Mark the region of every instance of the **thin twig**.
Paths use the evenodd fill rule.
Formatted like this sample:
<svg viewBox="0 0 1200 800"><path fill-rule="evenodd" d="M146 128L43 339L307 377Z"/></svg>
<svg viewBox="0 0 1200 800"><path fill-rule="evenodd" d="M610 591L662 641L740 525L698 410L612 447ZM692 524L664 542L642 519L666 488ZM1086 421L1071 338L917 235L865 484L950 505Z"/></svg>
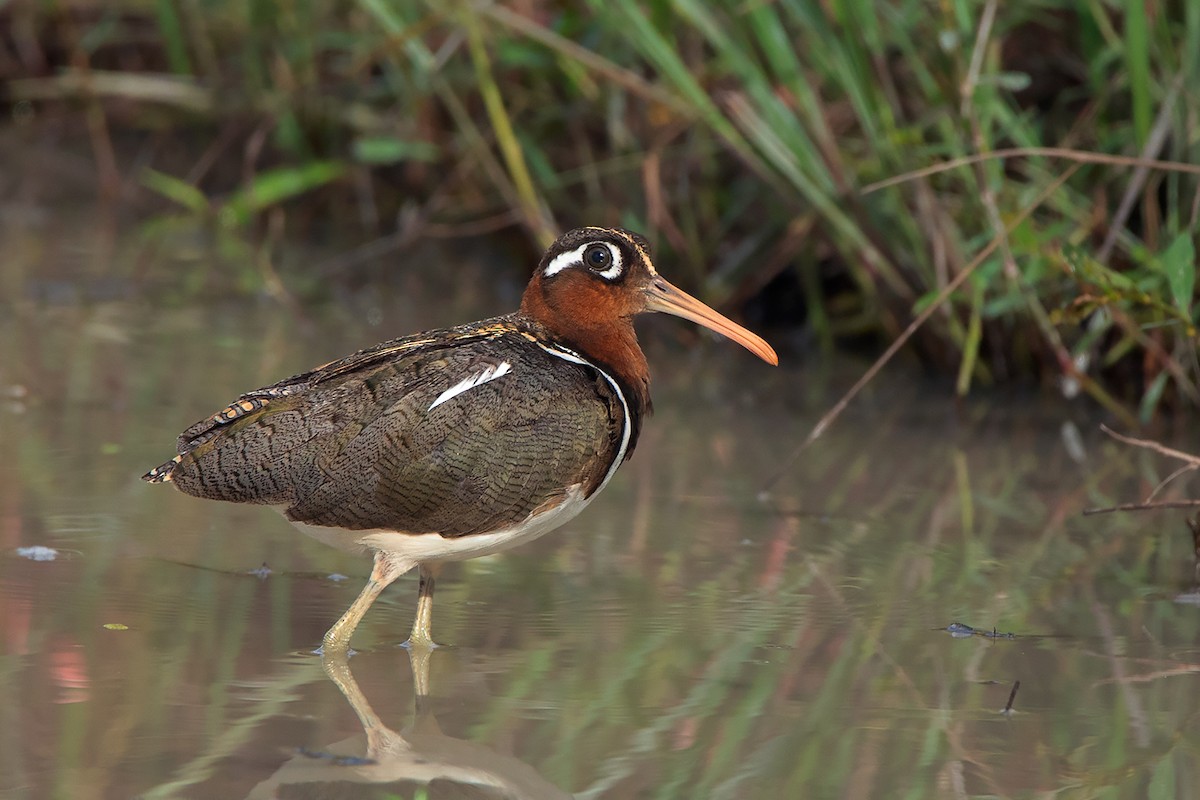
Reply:
<svg viewBox="0 0 1200 800"><path fill-rule="evenodd" d="M199 114L210 113L215 107L214 93L192 79L158 74L138 74L97 70L69 69L54 77L14 79L6 83L6 93L14 100L36 100L75 97L110 97L141 102L153 102Z"/></svg>
<svg viewBox="0 0 1200 800"><path fill-rule="evenodd" d="M1094 683L1095 686L1117 683L1127 684L1153 682L1161 679L1189 675L1194 675L1200 671L1200 665L1181 665L1176 668L1143 674L1127 675L1119 679L1115 678L1108 678L1099 680Z"/></svg>
<svg viewBox="0 0 1200 800"><path fill-rule="evenodd" d="M962 116L969 116L970 106L981 70L987 43L996 16L997 0L988 0L981 17L967 74L960 91L961 97L961 105L960 112Z"/></svg>
<svg viewBox="0 0 1200 800"><path fill-rule="evenodd" d="M1187 508L1200 508L1200 500L1182 500L1178 501L1165 501L1150 503L1129 503L1111 507L1091 508L1084 509L1081 513L1086 516L1126 511L1134 511Z"/></svg>
<svg viewBox="0 0 1200 800"><path fill-rule="evenodd" d="M802 454L836 419L850 402L894 356L912 336L947 299L996 249L1007 235L1013 231L1051 195L1056 191L1079 169L1079 165L1073 165L1045 187L1034 200L1012 219L1004 231L994 237L959 274L955 276L905 329L852 387L821 418L805 438L784 460L777 472L765 484L759 495L765 495L772 489Z"/></svg>
<svg viewBox="0 0 1200 800"><path fill-rule="evenodd" d="M1027 157L1038 157L1055 158L1082 163L1105 164L1114 166L1147 167L1151 169L1200 175L1200 165L1174 161L1164 161L1137 157L1121 156L1057 147L1023 147L996 150L991 152L960 157L865 185L859 191L863 196L882 189L988 160Z"/></svg>
<svg viewBox="0 0 1200 800"><path fill-rule="evenodd" d="M1170 508L1191 508L1200 507L1200 500L1188 500L1153 502L1153 498L1159 494L1170 482L1181 475L1200 468L1200 457L1168 447L1156 441L1131 437L1118 433L1102 423L1100 429L1111 437L1123 443L1149 450L1168 457L1183 461L1184 465L1173 472L1156 486L1144 502L1124 504L1112 507L1083 509L1083 516L1122 511L1137 511Z"/></svg>
<svg viewBox="0 0 1200 800"><path fill-rule="evenodd" d="M1096 260L1101 263L1107 263L1128 218L1138 201L1151 169L1143 165L1136 168L1118 207L1109 224L1109 229L1096 255ZM1167 96L1164 100L1153 128L1143 148L1141 156L1148 159L1161 151L1166 142L1171 125L1173 112L1182 82L1183 75L1181 71L1173 82Z"/></svg>
<svg viewBox="0 0 1200 800"><path fill-rule="evenodd" d="M1194 468L1200 468L1200 456L1194 455L1168 447L1152 440L1135 438L1118 433L1102 423L1099 427L1108 435L1124 443L1154 451L1160 454L1186 462Z"/></svg>
<svg viewBox="0 0 1200 800"><path fill-rule="evenodd" d="M1197 468L1194 465L1186 464L1180 467L1165 478L1156 486L1146 498L1146 502L1152 502L1157 495L1168 485L1178 477Z"/></svg>

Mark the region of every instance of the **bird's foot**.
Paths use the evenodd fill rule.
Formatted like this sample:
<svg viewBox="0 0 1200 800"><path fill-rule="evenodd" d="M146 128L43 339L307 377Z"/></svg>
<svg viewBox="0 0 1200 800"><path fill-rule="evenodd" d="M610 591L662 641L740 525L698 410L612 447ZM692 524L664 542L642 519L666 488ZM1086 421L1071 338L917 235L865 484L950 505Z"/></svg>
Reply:
<svg viewBox="0 0 1200 800"><path fill-rule="evenodd" d="M310 652L311 654L319 656L323 658L327 657L334 658L349 658L358 654L358 651L347 646L339 648L335 646L331 646L324 642L319 646Z"/></svg>
<svg viewBox="0 0 1200 800"><path fill-rule="evenodd" d="M434 641L429 636L411 635L408 639L399 646L411 651L430 651L444 646Z"/></svg>

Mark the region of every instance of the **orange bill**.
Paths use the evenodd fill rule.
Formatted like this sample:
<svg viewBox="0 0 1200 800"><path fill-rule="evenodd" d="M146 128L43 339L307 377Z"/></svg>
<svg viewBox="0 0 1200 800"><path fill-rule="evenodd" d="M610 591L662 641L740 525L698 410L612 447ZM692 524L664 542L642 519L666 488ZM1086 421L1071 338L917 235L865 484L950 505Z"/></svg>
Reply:
<svg viewBox="0 0 1200 800"><path fill-rule="evenodd" d="M778 365L778 357L769 344L760 337L725 317L695 298L677 288L656 274L644 289L647 310L666 313L689 320L719 333L738 343L771 365Z"/></svg>

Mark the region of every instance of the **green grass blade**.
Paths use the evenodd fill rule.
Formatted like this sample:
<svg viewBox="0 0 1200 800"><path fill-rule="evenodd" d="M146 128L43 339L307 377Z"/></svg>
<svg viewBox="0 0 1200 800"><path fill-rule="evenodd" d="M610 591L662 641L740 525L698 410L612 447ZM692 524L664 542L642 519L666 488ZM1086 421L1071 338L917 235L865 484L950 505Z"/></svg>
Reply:
<svg viewBox="0 0 1200 800"><path fill-rule="evenodd" d="M167 56L167 60L172 72L182 75L192 75L193 71L185 36L183 23L173 0L158 0L155 4L159 29Z"/></svg>
<svg viewBox="0 0 1200 800"><path fill-rule="evenodd" d="M147 167L140 176L140 183L147 188L167 198L194 213L201 214L208 212L211 206L207 197L196 187L178 178Z"/></svg>
<svg viewBox="0 0 1200 800"><path fill-rule="evenodd" d="M1132 103L1134 130L1136 134L1138 147L1144 146L1149 136L1152 121L1148 22L1145 7L1145 0L1126 0L1125 31L1125 57Z"/></svg>
<svg viewBox="0 0 1200 800"><path fill-rule="evenodd" d="M479 17L468 10L461 16L467 31L469 48L481 94L510 177L518 196L527 225L544 248L552 243L557 233L555 225L549 216L530 175L528 166L498 85L484 39Z"/></svg>
<svg viewBox="0 0 1200 800"><path fill-rule="evenodd" d="M1197 264L1194 246L1191 236L1188 232L1182 232L1173 240L1161 257L1161 262L1164 269L1176 304L1183 313L1190 318L1195 285Z"/></svg>
<svg viewBox="0 0 1200 800"><path fill-rule="evenodd" d="M264 172L256 175L251 184L235 194L227 201L225 208L239 224L245 224L256 214L265 209L337 180L346 172L346 165L340 162L320 161L294 167L285 167Z"/></svg>

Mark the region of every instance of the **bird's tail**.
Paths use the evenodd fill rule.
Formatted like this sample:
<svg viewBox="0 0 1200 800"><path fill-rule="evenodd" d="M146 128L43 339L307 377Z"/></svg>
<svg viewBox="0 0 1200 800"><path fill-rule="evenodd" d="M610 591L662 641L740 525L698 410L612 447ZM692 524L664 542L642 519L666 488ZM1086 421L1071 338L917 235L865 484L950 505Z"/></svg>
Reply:
<svg viewBox="0 0 1200 800"><path fill-rule="evenodd" d="M182 456L176 456L176 457L150 470L141 477L144 481L152 483L160 483L172 480L172 473L176 466L180 463Z"/></svg>

